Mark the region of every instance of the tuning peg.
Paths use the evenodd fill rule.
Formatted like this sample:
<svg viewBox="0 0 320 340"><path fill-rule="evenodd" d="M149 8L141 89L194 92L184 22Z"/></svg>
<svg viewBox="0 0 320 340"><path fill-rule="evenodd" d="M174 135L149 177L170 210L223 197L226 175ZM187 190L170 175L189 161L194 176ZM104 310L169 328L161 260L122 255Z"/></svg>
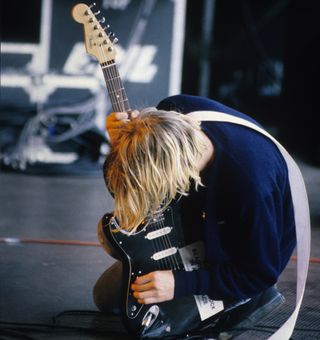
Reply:
<svg viewBox="0 0 320 340"><path fill-rule="evenodd" d="M96 3L93 3L88 6L89 8L90 9L95 6L96 6ZM88 11L87 9L84 14L87 15L91 14L90 13L89 9ZM99 10L98 12L100 12Z"/></svg>
<svg viewBox="0 0 320 340"><path fill-rule="evenodd" d="M109 29L110 27L109 23L108 25L103 27L103 31L104 29L105 31Z"/></svg>
<svg viewBox="0 0 320 340"><path fill-rule="evenodd" d="M109 38L114 38L115 37L115 33L113 32L109 32L108 35Z"/></svg>
<svg viewBox="0 0 320 340"><path fill-rule="evenodd" d="M93 13L95 16L99 15L101 12L99 9L97 12Z"/></svg>
<svg viewBox="0 0 320 340"><path fill-rule="evenodd" d="M117 44L119 42L118 38L115 37L112 42L113 44Z"/></svg>
<svg viewBox="0 0 320 340"><path fill-rule="evenodd" d="M103 17L97 22L102 23L106 22L105 21L105 17Z"/></svg>

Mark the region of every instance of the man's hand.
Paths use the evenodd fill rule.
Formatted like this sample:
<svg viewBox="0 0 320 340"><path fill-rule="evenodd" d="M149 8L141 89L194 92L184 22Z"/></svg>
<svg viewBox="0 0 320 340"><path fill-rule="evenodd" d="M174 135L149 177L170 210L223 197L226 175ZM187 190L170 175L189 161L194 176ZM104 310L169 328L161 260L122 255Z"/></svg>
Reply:
<svg viewBox="0 0 320 340"><path fill-rule="evenodd" d="M106 126L110 139L111 144L112 144L116 141L118 137L121 132L121 128L132 119L136 118L138 116L139 112L135 110L131 112L131 117L129 120L129 114L126 112L113 112L107 116L106 122Z"/></svg>
<svg viewBox="0 0 320 340"><path fill-rule="evenodd" d="M136 278L135 282L131 286L132 291L133 289L133 294L140 304L148 304L161 302L165 301L172 300L174 296L174 277L171 269L164 271L156 271Z"/></svg>

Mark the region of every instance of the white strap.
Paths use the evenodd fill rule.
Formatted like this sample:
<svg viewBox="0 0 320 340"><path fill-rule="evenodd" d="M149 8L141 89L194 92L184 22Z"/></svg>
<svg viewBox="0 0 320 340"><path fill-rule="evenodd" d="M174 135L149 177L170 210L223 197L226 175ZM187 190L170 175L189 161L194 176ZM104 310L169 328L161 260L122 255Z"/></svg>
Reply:
<svg viewBox="0 0 320 340"><path fill-rule="evenodd" d="M281 144L265 130L249 121L229 114L213 111L197 111L187 114L199 121L214 121L227 122L245 126L253 129L261 133L271 139L279 149L283 156L287 164L290 187L293 203L297 242L297 274L296 297L296 305L294 311L288 319L269 339L274 340L280 340L289 339L293 332L298 315L304 293L308 270L310 255L310 217L308 199L306 190L303 178L298 166L293 159Z"/></svg>

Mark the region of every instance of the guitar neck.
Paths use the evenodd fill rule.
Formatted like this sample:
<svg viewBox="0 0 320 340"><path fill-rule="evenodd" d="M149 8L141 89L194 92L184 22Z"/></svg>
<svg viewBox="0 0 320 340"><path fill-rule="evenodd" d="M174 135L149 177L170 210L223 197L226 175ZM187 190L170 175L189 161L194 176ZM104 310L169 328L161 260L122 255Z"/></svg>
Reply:
<svg viewBox="0 0 320 340"><path fill-rule="evenodd" d="M111 102L113 112L127 112L131 111L128 99L123 85L121 80L117 66L114 60L111 60L100 64L102 69L105 80L107 87L108 92Z"/></svg>

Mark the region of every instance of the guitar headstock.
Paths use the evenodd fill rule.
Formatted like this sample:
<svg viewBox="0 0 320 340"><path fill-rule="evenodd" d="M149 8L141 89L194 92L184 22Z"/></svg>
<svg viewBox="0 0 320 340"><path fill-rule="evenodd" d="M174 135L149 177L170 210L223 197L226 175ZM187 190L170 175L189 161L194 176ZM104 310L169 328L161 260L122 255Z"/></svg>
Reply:
<svg viewBox="0 0 320 340"><path fill-rule="evenodd" d="M112 32L105 32L109 29L109 25L102 27L101 24L105 22L105 18L97 19L96 15L100 14L100 11L93 12L91 8L95 6L95 3L89 6L83 3L79 3L73 7L72 11L72 15L75 21L84 25L84 36L86 51L90 54L97 58L101 65L102 64L115 59L116 52L114 46L117 41Z"/></svg>

